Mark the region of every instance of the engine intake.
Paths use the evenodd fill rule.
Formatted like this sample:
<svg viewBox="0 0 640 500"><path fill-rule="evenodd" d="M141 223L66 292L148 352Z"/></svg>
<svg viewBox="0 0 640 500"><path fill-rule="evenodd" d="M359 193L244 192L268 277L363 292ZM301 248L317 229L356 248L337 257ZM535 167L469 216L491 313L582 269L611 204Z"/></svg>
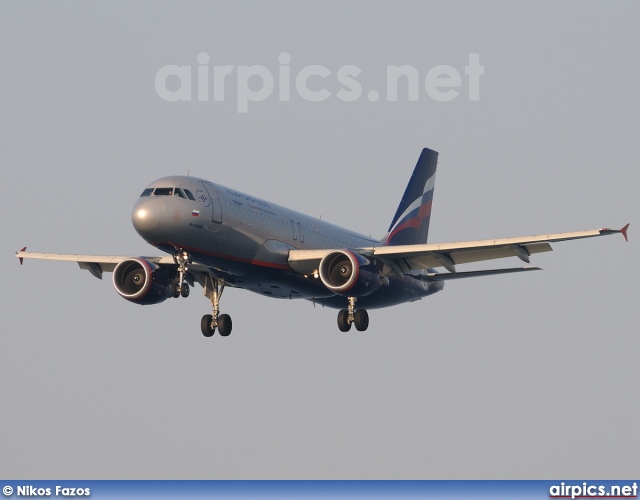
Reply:
<svg viewBox="0 0 640 500"><path fill-rule="evenodd" d="M173 290L172 285L173 281L169 272L165 269L142 258L131 258L120 262L115 268L113 274L113 283L116 290L122 297L132 302L143 305L152 304L156 304L162 302L172 295Z"/></svg>
<svg viewBox="0 0 640 500"><path fill-rule="evenodd" d="M337 294L356 297L368 295L379 288L382 284L379 274L374 264L364 257L347 250L337 250L329 253L321 260L319 267L319 275L322 282L327 288Z"/></svg>

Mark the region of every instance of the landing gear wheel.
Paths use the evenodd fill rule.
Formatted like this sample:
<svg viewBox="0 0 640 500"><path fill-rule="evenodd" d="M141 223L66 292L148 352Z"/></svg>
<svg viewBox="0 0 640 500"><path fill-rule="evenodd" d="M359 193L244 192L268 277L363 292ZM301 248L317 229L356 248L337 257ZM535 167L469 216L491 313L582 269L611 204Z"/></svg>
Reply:
<svg viewBox="0 0 640 500"><path fill-rule="evenodd" d="M220 335L225 337L230 335L232 330L232 322L231 317L227 314L221 314L218 319L218 330Z"/></svg>
<svg viewBox="0 0 640 500"><path fill-rule="evenodd" d="M215 327L212 326L213 316L209 314L202 316L201 324L201 328L202 334L206 337L212 337L215 332Z"/></svg>
<svg viewBox="0 0 640 500"><path fill-rule="evenodd" d="M189 296L190 290L189 284L185 282L182 285L180 292L181 296L185 298Z"/></svg>
<svg viewBox="0 0 640 500"><path fill-rule="evenodd" d="M339 311L337 319L338 326L341 332L347 332L351 329L351 324L348 320L349 318L349 314L348 310L344 309Z"/></svg>
<svg viewBox="0 0 640 500"><path fill-rule="evenodd" d="M354 318L354 322L355 326L358 331L363 331L367 330L369 323L369 319L368 312L364 309L358 309L355 313Z"/></svg>
<svg viewBox="0 0 640 500"><path fill-rule="evenodd" d="M212 308L212 314L203 316L201 328L204 335L209 337L208 330L209 329L215 332L216 327L220 335L225 337L231 334L232 328L232 322L229 314L219 314L219 309L220 298L225 287L225 282L210 273L205 279L204 287L205 291L205 296L210 300ZM209 324L208 329L204 326L206 322L205 318L208 318Z"/></svg>
<svg viewBox="0 0 640 500"><path fill-rule="evenodd" d="M179 283L176 283L174 286L173 293L173 297L176 298L180 297L181 291Z"/></svg>

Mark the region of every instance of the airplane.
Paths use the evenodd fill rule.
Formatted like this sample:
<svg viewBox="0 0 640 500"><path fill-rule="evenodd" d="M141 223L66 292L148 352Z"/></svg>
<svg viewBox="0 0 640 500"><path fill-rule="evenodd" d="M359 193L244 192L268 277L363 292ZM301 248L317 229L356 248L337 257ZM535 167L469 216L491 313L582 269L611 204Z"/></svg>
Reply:
<svg viewBox="0 0 640 500"><path fill-rule="evenodd" d="M366 331L370 322L367 308L382 308L417 300L443 290L446 280L540 270L533 266L458 272L457 265L515 256L529 265L531 255L552 250L550 243L622 233L626 241L629 224L618 230L606 228L576 232L449 243L427 243L438 155L436 151L426 148L422 151L386 235L378 240L201 178L179 175L160 178L147 186L133 206L132 223L138 235L168 256L105 256L27 252L25 247L16 253L21 265L26 258L77 262L80 268L101 279L104 272L111 272L115 291L130 302L143 305L158 304L171 297L187 297L197 282L211 303L212 312L201 318L201 333L209 338L217 331L226 338L232 332L232 320L228 314L220 314L220 299L226 286L244 289L269 297L308 300L316 304L338 309L337 323L340 331L348 332L353 324L358 331Z"/></svg>

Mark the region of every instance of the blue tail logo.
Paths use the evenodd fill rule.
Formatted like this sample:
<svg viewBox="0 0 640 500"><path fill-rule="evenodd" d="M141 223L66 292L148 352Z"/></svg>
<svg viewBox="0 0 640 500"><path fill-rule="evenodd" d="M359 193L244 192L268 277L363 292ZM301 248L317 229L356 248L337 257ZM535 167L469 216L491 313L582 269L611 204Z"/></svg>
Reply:
<svg viewBox="0 0 640 500"><path fill-rule="evenodd" d="M438 153L425 147L422 152L389 229L386 241L387 245L402 245L426 243L428 234L432 204Z"/></svg>

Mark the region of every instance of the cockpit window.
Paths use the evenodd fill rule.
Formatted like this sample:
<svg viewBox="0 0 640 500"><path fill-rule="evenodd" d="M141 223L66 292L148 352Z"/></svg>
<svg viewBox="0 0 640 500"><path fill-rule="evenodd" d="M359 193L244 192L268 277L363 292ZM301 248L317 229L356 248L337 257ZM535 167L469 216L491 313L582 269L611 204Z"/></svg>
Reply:
<svg viewBox="0 0 640 500"><path fill-rule="evenodd" d="M151 195L158 196L176 196L185 199L187 198L195 202L195 197L189 190L185 189L169 187L162 187L160 188L147 188L142 192L141 197L146 197Z"/></svg>

